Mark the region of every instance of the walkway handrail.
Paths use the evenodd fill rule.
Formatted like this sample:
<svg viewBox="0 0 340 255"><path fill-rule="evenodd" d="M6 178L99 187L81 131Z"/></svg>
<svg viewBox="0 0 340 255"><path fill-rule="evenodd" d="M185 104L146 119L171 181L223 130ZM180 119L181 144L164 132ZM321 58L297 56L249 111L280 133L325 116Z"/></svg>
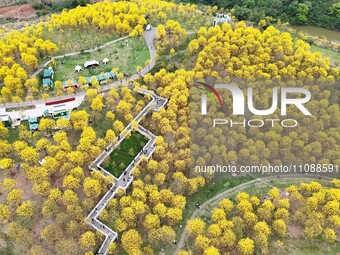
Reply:
<svg viewBox="0 0 340 255"><path fill-rule="evenodd" d="M132 174L132 170L136 164L140 163L142 152L146 155L148 160L150 158L156 149L155 144L157 136L156 136L151 132L140 125L138 125L137 131L143 135L148 137L149 141L144 146L141 151L137 154L133 160L125 169L125 170L121 176L117 178L100 166L100 165L125 138L122 134L127 130L132 130L132 122L137 121L144 116L151 110L157 111L167 103L167 99L159 97L154 94L141 89L136 92L143 94L150 93L152 99L143 109L124 129L118 136L115 141L110 143L90 165L90 169L93 169L93 165L97 167L96 171L101 171L105 174L115 178L115 184L106 193L92 210L87 217L86 220L91 226L105 235L105 239L100 248L98 254L107 254L109 247L109 243L115 241L118 236L118 234L97 219L98 217L105 208L110 200L114 197L118 189L126 191L132 183L134 178ZM161 106L157 106L160 99L162 102ZM107 148L111 148L109 152L107 152ZM103 228L99 228L95 225L99 225ZM124 185L120 184L123 180Z"/></svg>

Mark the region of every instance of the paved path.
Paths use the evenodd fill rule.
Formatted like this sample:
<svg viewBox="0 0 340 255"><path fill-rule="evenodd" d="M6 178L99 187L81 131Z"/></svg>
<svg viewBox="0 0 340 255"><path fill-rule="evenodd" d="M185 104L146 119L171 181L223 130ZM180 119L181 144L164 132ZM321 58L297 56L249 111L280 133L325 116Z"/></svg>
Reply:
<svg viewBox="0 0 340 255"><path fill-rule="evenodd" d="M308 181L309 180L314 180L318 178L318 176L301 174L290 174L292 175L287 175L277 178L277 176L273 176L261 178L257 178L248 182L243 183L233 188L224 191L218 194L212 198L208 200L201 205L200 204L200 209L196 209L188 220L191 220L200 216L206 213L210 213L209 211L212 207L216 207L220 201L224 198L228 196L233 195L245 189L260 183L261 181L267 185L271 186L270 183L265 183L272 180L289 180L300 179ZM178 242L177 247L173 255L177 255L180 251L180 250L185 249L184 244L188 237L188 233L185 228L181 235L181 236ZM333 178L322 176L323 179L331 180Z"/></svg>
<svg viewBox="0 0 340 255"><path fill-rule="evenodd" d="M134 167L141 162L142 158L145 157L150 158L155 150L156 149L155 144L157 137L151 132L140 125L138 125L137 131L150 139L147 143L130 164L126 168L124 172L117 178L103 168L101 166L102 162L113 152L125 138L124 138L123 134L133 129L131 123L135 120L138 124L151 110L158 111L167 104L167 99L157 96L152 92L142 89L141 89L136 92L143 94L150 94L152 99L124 130L117 136L116 140L106 147L98 157L93 161L89 167L93 171L101 171L106 176L111 176L115 181L107 192L90 213L86 219L87 222L98 231L105 235L105 239L100 248L97 254L107 254L111 242L114 242L119 235L114 231L98 220L100 213L104 210L108 203L115 195L119 189L123 189L126 193L126 190L131 184L133 180L132 172Z"/></svg>
<svg viewBox="0 0 340 255"><path fill-rule="evenodd" d="M106 148L89 167L92 171L101 171L106 176L110 175L114 178L115 182L108 192L104 196L90 213L86 219L87 222L93 227L105 235L105 239L97 254L107 254L109 248L110 242L114 242L118 235L118 234L97 219L101 211L104 210L108 203L115 195L119 187L125 191L129 187L133 180L132 171L135 165L140 162L144 155L149 159L152 155L155 149L155 142L157 137L148 130L138 124L137 131L149 138L148 142L131 163L120 177L116 178L100 166L100 165L120 143L124 140L123 133L132 130L131 122L117 138L117 139ZM6 112L6 108L34 106L37 108L31 110L15 111L9 113L15 117L21 118L24 114L33 117L43 112L42 108L46 107L44 103L48 102L75 97L77 104L80 104L86 94L85 92L80 92L75 95L70 95L50 98L49 100L41 100L27 101L20 103L10 103L0 105L0 113L10 114ZM156 29L154 27L149 31L144 31L144 38L148 47L150 55L150 61L148 66L144 67L141 71L122 81L118 81L105 85L101 86L101 91L106 91L119 86L124 82L125 83L136 79L148 73L154 67L156 60L155 58L156 52L153 42L156 34ZM157 112L167 104L167 99L157 96L152 92L141 89L137 93L146 94L150 94L152 99L150 103L132 120L138 122L152 110ZM123 37L107 43L97 48L85 52L93 51L118 41L125 39L129 37ZM47 66L50 61L48 61L35 72L32 76L36 75L43 70L44 67ZM80 54L79 52L75 52L55 57L53 59Z"/></svg>
<svg viewBox="0 0 340 255"><path fill-rule="evenodd" d="M124 83L128 81L132 81L148 73L154 67L156 60L155 58L156 52L153 42L156 35L156 30L154 27L149 31L144 31L144 38L149 49L150 56L150 60L149 65L143 68L140 72L133 75L128 78L123 80ZM42 100L27 101L19 103L12 103L0 104L0 109L13 108L20 106L22 107L33 106L40 104L44 104L48 102L64 99L71 98L79 96L80 97L86 95L86 92L78 92L74 95L66 95L58 97L52 97L47 100ZM119 86L123 83L120 81L116 81L109 84L104 85L100 87L101 91L106 91ZM40 73L45 66L42 67L34 73ZM122 40L128 37L124 37L122 38L116 39L116 41ZM115 41L111 41L106 44L110 44ZM77 52L73 53L68 54L80 54ZM99 47L105 47L104 45ZM43 65L47 65L46 63Z"/></svg>

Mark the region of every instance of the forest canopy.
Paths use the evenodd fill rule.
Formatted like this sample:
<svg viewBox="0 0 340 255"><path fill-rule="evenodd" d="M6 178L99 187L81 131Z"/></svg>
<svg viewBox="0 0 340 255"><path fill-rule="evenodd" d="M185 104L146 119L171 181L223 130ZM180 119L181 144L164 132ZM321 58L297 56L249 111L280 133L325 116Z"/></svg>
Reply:
<svg viewBox="0 0 340 255"><path fill-rule="evenodd" d="M192 0L189 2L212 5L216 5L220 8L230 9L234 9L236 18L240 20L249 20L257 23L261 20L268 16L298 25L312 25L340 31L340 2L333 0L320 1L316 0L303 1L291 0L248 0L244 1L240 0L233 0L229 1L223 0Z"/></svg>

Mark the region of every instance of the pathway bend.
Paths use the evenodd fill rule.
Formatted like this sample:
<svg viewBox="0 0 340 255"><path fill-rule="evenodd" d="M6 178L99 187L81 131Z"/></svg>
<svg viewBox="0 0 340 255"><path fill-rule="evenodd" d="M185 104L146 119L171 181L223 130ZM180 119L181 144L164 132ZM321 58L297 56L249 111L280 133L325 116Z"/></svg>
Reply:
<svg viewBox="0 0 340 255"><path fill-rule="evenodd" d="M217 204L221 200L227 196L237 193L258 183L263 182L274 180L292 180L297 179L309 181L313 180L317 180L319 176L315 175L297 174L293 174L289 175L286 175L279 178L276 176L272 176L260 178L255 179L241 184L230 189L224 191L216 195L202 204L199 209L197 209L193 212L188 220L192 220L193 219L201 216L208 209L211 204ZM188 233L185 227L180 237L178 242L177 247L173 255L177 255L183 248L184 244L188 237ZM322 176L322 179L333 180L330 177Z"/></svg>

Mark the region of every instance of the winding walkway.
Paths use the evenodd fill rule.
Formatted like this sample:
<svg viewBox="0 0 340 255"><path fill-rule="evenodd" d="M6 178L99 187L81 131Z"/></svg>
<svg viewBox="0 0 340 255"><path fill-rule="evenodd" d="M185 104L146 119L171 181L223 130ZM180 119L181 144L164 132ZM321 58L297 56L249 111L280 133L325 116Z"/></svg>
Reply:
<svg viewBox="0 0 340 255"><path fill-rule="evenodd" d="M156 149L155 144L157 137L148 130L138 124L138 127L136 131L149 138L148 142L131 163L125 170L121 176L117 178L101 167L101 164L110 154L124 139L123 133L132 130L131 122L114 141L103 151L89 167L93 171L100 171L106 176L111 176L115 181L111 187L86 218L86 220L91 226L105 235L105 239L100 248L97 254L103 255L107 253L111 242L114 242L119 235L100 221L98 217L105 208L110 200L114 197L119 187L125 191L129 187L133 180L132 171L135 165L139 163L142 159L144 157L150 158L155 150ZM156 29L153 28L149 31L144 31L144 38L150 53L150 60L148 65L139 72L122 81L118 81L101 86L101 91L106 91L119 86L124 83L137 79L151 71L156 62L156 50L153 42L156 35ZM150 94L152 99L147 105L134 119L138 123L143 118L152 110L157 111L166 106L168 100L158 96L147 90L140 89L136 92L143 94ZM75 97L76 99L82 101L86 94L85 92L80 92L75 95L67 95L59 97L54 97L47 100L41 100L27 101L20 103L20 107L43 105L47 102ZM40 72L54 59L80 54L80 52L76 52L54 57L45 63L31 75L31 77L35 76ZM91 52L107 46L111 44L129 38L126 36L106 43L96 48L84 52ZM5 105L0 103L0 113L6 111L6 108L18 107L18 103L9 103ZM21 111L15 111L11 114L19 113Z"/></svg>
<svg viewBox="0 0 340 255"><path fill-rule="evenodd" d="M132 125L134 121L138 123L152 110L157 111L166 106L168 100L158 96L152 92L141 89L136 92L144 95L149 94L152 99L144 108L117 137L115 141L105 148L99 156L93 161L89 167L90 170L103 172L104 176L110 176L115 180L111 187L86 218L86 221L95 229L105 235L105 239L97 253L102 255L107 254L111 242L114 242L118 236L118 234L103 223L99 221L98 217L105 208L109 202L116 194L119 189L126 191L126 190L131 184L133 180L132 172L135 165L139 164L144 157L150 158L155 150L156 149L155 144L157 136L156 136L148 130L138 124L137 131L149 139L147 143L127 167L123 173L117 178L100 166L103 162L119 145L125 138L122 134L133 130Z"/></svg>
<svg viewBox="0 0 340 255"><path fill-rule="evenodd" d="M318 175L295 174L287 175L278 178L276 176L272 176L260 178L255 179L241 184L237 186L222 192L213 197L202 204L199 209L196 209L188 220L192 220L203 215L203 214L208 213L211 207L216 207L220 201L224 198L228 196L233 195L247 188L249 188L257 184L261 183L261 182L271 186L268 182L268 184L266 182L273 180L291 180L300 179L308 181L309 180L314 180L318 178ZM177 245L177 247L173 255L177 255L184 247L183 246L189 235L185 227L182 233ZM322 176L322 179L333 180L330 177Z"/></svg>

